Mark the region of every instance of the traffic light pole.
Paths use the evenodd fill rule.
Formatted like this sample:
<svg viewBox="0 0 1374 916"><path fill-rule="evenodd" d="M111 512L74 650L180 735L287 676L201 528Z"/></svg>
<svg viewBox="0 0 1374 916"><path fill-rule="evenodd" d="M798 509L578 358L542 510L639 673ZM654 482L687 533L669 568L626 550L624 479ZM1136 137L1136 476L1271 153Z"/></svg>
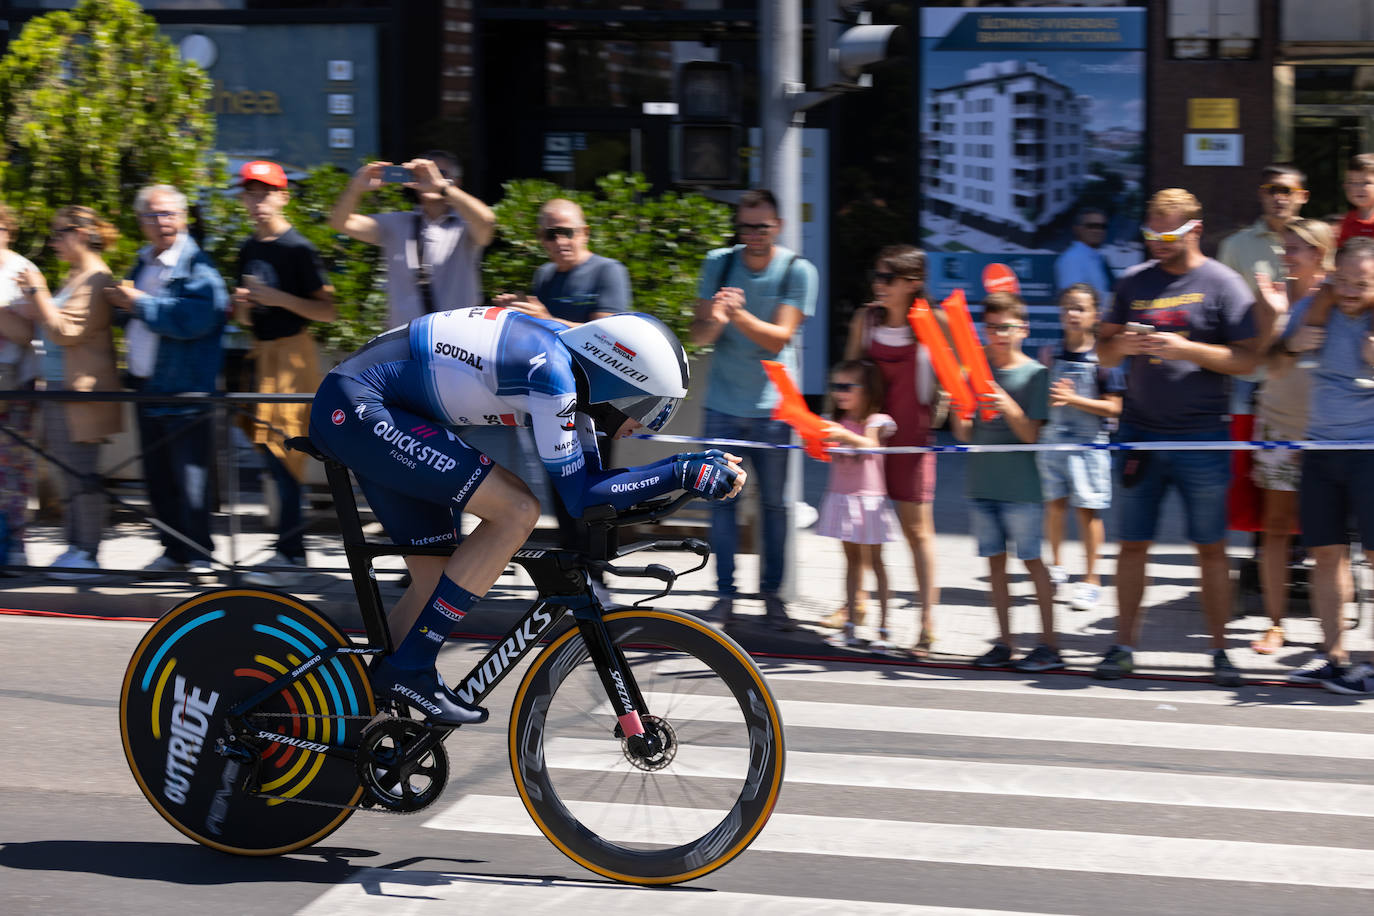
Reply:
<svg viewBox="0 0 1374 916"><path fill-rule="evenodd" d="M762 186L772 191L777 199L783 224L778 243L796 252L802 253L801 126L804 120L804 113L793 104L803 90L801 54L801 0L762 0L760 12L760 87L762 148L760 154ZM783 496L786 507L788 536L780 594L787 601L796 599L794 516L802 491L803 463L800 450L789 451L787 482ZM802 348L797 346L798 373L801 369Z"/></svg>

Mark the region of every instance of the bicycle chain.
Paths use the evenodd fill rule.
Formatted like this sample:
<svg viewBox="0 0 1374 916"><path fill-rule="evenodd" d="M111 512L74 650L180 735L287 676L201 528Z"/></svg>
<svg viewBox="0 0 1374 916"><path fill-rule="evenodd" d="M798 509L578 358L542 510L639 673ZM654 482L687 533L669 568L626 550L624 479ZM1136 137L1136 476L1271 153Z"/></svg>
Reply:
<svg viewBox="0 0 1374 916"><path fill-rule="evenodd" d="M274 799L285 802L359 812L408 816L418 813L421 809L414 811L397 810L378 805L353 805L257 792L252 792L251 797L266 799ZM330 715L257 712L249 713L245 718L274 718L347 720L371 722L378 721L380 715L384 718L402 718L397 716L386 716L381 714L370 716Z"/></svg>

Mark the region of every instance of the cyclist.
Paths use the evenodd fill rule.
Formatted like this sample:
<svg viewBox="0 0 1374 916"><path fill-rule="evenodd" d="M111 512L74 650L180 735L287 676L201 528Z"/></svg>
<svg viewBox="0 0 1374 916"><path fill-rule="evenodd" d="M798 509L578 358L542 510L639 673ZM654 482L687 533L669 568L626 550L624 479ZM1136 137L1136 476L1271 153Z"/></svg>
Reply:
<svg viewBox="0 0 1374 916"><path fill-rule="evenodd" d="M747 480L738 457L717 450L682 454L638 468L602 469L595 441L596 429L617 439L639 429L662 430L687 392L688 369L681 343L661 321L641 313L620 313L573 327L531 317L509 308L481 306L429 314L379 335L341 363L322 382L312 406L310 433L316 446L353 470L373 511L395 544L456 544L457 517L466 510L481 521L450 557L407 557L412 582L388 615L395 651L372 666L371 676L377 695L421 709L428 720L450 726L485 721L486 709L464 703L445 685L434 664L445 636L491 586L531 533L539 517L539 503L522 480L464 442L452 429L472 425L531 425L538 453L570 513L579 518L585 507L608 503L619 509L680 488L714 499L734 498Z"/></svg>

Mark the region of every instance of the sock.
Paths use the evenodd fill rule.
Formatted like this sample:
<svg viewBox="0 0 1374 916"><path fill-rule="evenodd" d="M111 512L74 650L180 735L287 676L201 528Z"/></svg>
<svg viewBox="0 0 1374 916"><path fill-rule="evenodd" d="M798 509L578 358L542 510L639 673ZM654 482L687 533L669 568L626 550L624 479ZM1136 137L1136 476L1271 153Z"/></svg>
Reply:
<svg viewBox="0 0 1374 916"><path fill-rule="evenodd" d="M411 629L402 640L389 660L394 667L406 670L420 670L433 668L440 648L455 624L464 617L477 600L478 596L460 587L445 575L441 575L438 585L424 606Z"/></svg>

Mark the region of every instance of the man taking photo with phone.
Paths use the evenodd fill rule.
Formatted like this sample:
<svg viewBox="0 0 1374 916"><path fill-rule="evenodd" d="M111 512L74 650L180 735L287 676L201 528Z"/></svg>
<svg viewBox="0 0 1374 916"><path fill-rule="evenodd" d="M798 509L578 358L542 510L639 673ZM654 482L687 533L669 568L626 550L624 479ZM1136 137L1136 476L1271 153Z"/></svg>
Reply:
<svg viewBox="0 0 1374 916"><path fill-rule="evenodd" d="M360 168L336 203L330 217L330 227L350 237L384 249L387 271L388 327L395 327L430 312L473 306L481 303L479 256L495 235L495 216L489 206L460 188L461 170L454 154L434 149L397 167L387 162L371 162ZM387 183L401 183L415 194L418 206L411 212L357 213L363 194Z"/></svg>

